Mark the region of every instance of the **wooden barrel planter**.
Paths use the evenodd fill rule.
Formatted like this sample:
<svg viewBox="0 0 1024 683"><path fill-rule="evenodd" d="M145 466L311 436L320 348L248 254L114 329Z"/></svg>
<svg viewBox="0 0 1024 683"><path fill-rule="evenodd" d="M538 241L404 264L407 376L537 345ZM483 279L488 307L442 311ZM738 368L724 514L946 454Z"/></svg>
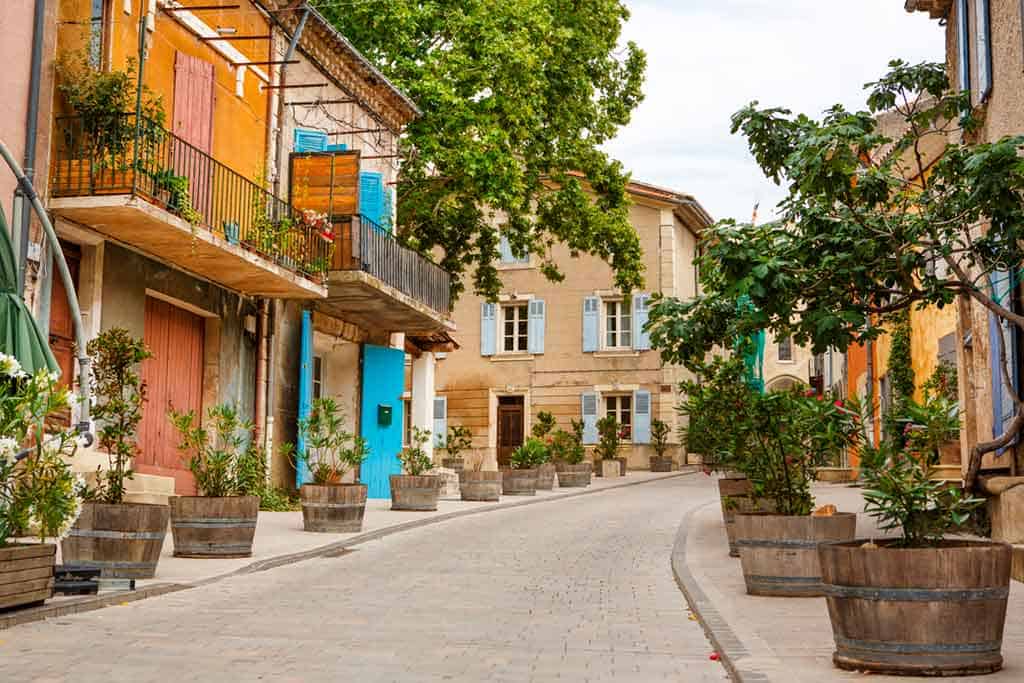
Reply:
<svg viewBox="0 0 1024 683"><path fill-rule="evenodd" d="M189 558L245 558L251 556L257 521L260 498L255 496L220 497L181 496L170 499L171 511L171 524L174 543L174 556Z"/></svg>
<svg viewBox="0 0 1024 683"><path fill-rule="evenodd" d="M463 501L488 502L497 502L500 498L502 487L502 471L475 471L461 470L459 474L460 496Z"/></svg>
<svg viewBox="0 0 1024 683"><path fill-rule="evenodd" d="M818 549L823 584L836 645L833 661L838 668L893 675L944 676L967 676L997 672L1002 666L1001 648L1011 573L1011 546L998 542L945 541L940 547L907 549L888 547L862 548L864 541L849 542L822 544Z"/></svg>
<svg viewBox="0 0 1024 683"><path fill-rule="evenodd" d="M52 544L18 544L0 548L0 609L41 604L53 595L56 546Z"/></svg>
<svg viewBox="0 0 1024 683"><path fill-rule="evenodd" d="M620 467L620 476L626 476L628 467L628 458L623 457L619 457L614 460L619 461Z"/></svg>
<svg viewBox="0 0 1024 683"><path fill-rule="evenodd" d="M560 463L556 466L559 488L584 487L591 485L592 467L590 463L571 464L565 463Z"/></svg>
<svg viewBox="0 0 1024 683"><path fill-rule="evenodd" d="M442 466L445 468L460 472L464 469L464 459L461 457L447 457L442 459Z"/></svg>
<svg viewBox="0 0 1024 683"><path fill-rule="evenodd" d="M62 563L69 565L100 569L102 577L146 579L154 578L166 534L170 510L167 505L158 505L127 503L114 504L85 502L77 520L61 543Z"/></svg>
<svg viewBox="0 0 1024 683"><path fill-rule="evenodd" d="M363 484L346 484L326 485L304 484L300 491L304 530L312 532L341 533L350 533L362 531L367 495L367 486Z"/></svg>
<svg viewBox="0 0 1024 683"><path fill-rule="evenodd" d="M829 516L789 516L764 513L737 514L735 525L736 544L739 548L742 568L748 594L761 596L810 597L823 595L822 577L817 546L824 542L853 540L856 532L856 515L852 513L839 513Z"/></svg>
<svg viewBox="0 0 1024 683"><path fill-rule="evenodd" d="M655 456L650 457L650 471L660 473L673 471L674 462L671 456L665 456L663 457Z"/></svg>
<svg viewBox="0 0 1024 683"><path fill-rule="evenodd" d="M536 488L538 490L553 490L557 473L556 464L548 462L541 465L537 468L538 474Z"/></svg>
<svg viewBox="0 0 1024 683"><path fill-rule="evenodd" d="M622 476L622 470L621 465L618 459L606 459L599 461L599 466L600 476L607 478L616 478Z"/></svg>
<svg viewBox="0 0 1024 683"><path fill-rule="evenodd" d="M531 496L536 495L538 475L538 468L531 469L510 469L502 471L502 493L505 495L524 495Z"/></svg>
<svg viewBox="0 0 1024 683"><path fill-rule="evenodd" d="M750 482L743 475L730 475L718 480L722 513L729 547L729 556L738 558L740 555L735 536L735 520L737 514L742 514L762 512L770 512L772 507L770 501L755 498L752 494L752 488Z"/></svg>
<svg viewBox="0 0 1024 683"><path fill-rule="evenodd" d="M438 476L428 475L413 476L409 475L390 475L390 482L392 505L391 510L418 511L437 511L438 500L445 481Z"/></svg>

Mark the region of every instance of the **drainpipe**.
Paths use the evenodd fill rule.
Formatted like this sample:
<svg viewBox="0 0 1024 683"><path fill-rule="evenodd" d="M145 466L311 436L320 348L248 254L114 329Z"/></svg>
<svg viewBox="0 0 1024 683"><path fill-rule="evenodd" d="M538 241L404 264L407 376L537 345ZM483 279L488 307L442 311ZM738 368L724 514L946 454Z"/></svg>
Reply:
<svg viewBox="0 0 1024 683"><path fill-rule="evenodd" d="M278 168L276 168L273 187L275 196L280 196L281 175L280 167L284 152L284 140L283 131L285 116L285 98L282 94L278 100L278 131L276 143L275 156ZM286 62L292 60L310 13L309 5L304 3L305 9L294 32L283 60ZM281 64L279 71L278 84L282 86L286 85L286 76L287 64ZM284 92L283 89L277 92Z"/></svg>
<svg viewBox="0 0 1024 683"><path fill-rule="evenodd" d="M24 174L30 188L34 181L41 82L42 46L44 38L44 21L46 0L36 0L34 8L33 25L33 38L30 67L30 84L26 121L24 164ZM20 215L20 229L18 243L18 290L24 297L31 215L26 205ZM23 201L31 201L19 187L19 193Z"/></svg>
<svg viewBox="0 0 1024 683"><path fill-rule="evenodd" d="M870 339L865 342L866 348L866 371L867 397L869 402L871 419L871 424L869 438L873 446L877 446L876 433L874 374L873 342Z"/></svg>
<svg viewBox="0 0 1024 683"><path fill-rule="evenodd" d="M268 299L262 298L258 302L257 325L257 350L255 374L255 380L256 386L254 411L255 415L254 426L254 438L258 441L265 433L267 412L266 408L268 392L267 368L268 348Z"/></svg>

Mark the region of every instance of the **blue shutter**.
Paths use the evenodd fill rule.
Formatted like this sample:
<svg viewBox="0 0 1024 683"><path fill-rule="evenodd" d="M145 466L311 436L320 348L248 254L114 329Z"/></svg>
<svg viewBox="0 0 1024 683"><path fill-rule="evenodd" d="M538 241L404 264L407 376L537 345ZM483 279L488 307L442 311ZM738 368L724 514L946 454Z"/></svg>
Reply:
<svg viewBox="0 0 1024 683"><path fill-rule="evenodd" d="M598 431L597 427L598 415L598 394L593 392L586 392L581 395L581 407L583 427L583 432L582 443L586 445L598 444Z"/></svg>
<svg viewBox="0 0 1024 683"><path fill-rule="evenodd" d="M583 352L595 352L599 350L600 326L600 299L597 297L585 297L583 305Z"/></svg>
<svg viewBox="0 0 1024 683"><path fill-rule="evenodd" d="M393 224L393 192L392 188L385 188L382 197L382 212L380 225L390 233L394 233Z"/></svg>
<svg viewBox="0 0 1024 683"><path fill-rule="evenodd" d="M976 0L976 27L975 31L978 80L978 103L983 102L988 99L992 85L992 52L990 26L989 0Z"/></svg>
<svg viewBox="0 0 1024 683"><path fill-rule="evenodd" d="M377 172L370 172L364 171L359 173L359 214L381 227L384 201L383 196L384 187L382 174Z"/></svg>
<svg viewBox="0 0 1024 683"><path fill-rule="evenodd" d="M446 447L447 433L447 397L435 397L433 408L433 429L434 445L437 449Z"/></svg>
<svg viewBox="0 0 1024 683"><path fill-rule="evenodd" d="M481 356L493 356L496 352L496 304L486 302L481 304Z"/></svg>
<svg viewBox="0 0 1024 683"><path fill-rule="evenodd" d="M311 313L308 309L302 312L301 330L298 420L306 420L311 413L313 369L313 331ZM300 487L311 479L308 467L302 458L297 458L296 469L296 488ZM299 455L305 454L305 440L301 430L299 430L296 449Z"/></svg>
<svg viewBox="0 0 1024 683"><path fill-rule="evenodd" d="M543 354L545 346L545 328L546 308L544 300L532 299L529 305L528 344L528 351L532 354Z"/></svg>
<svg viewBox="0 0 1024 683"><path fill-rule="evenodd" d="M634 410L633 421L633 442L637 444L649 444L651 441L651 392L644 390L638 390L634 392L633 401Z"/></svg>
<svg viewBox="0 0 1024 683"><path fill-rule="evenodd" d="M1014 391L1019 391L1018 372L1019 357L1016 352L1016 326L998 317L993 313L989 313L989 347L992 388L993 424L993 437L997 438L1006 431L1016 412L1011 390L1005 383L1003 379L1000 336L1006 350L1006 369L1011 379ZM1002 306L1012 310L1013 306L1012 292L1016 283L1011 283L1011 271L994 271L990 277L993 299Z"/></svg>
<svg viewBox="0 0 1024 683"><path fill-rule="evenodd" d="M297 153L321 152L326 150L328 142L328 137L326 133L322 131L296 128L294 131L293 151Z"/></svg>
<svg viewBox="0 0 1024 683"><path fill-rule="evenodd" d="M650 337L648 332L644 329L648 321L648 313L650 294L641 293L633 296L634 320L633 349L639 351L650 350Z"/></svg>
<svg viewBox="0 0 1024 683"><path fill-rule="evenodd" d="M328 152L343 152L348 150L347 144L341 143L336 144L327 144L323 151Z"/></svg>
<svg viewBox="0 0 1024 683"><path fill-rule="evenodd" d="M958 89L962 92L971 90L971 65L969 44L970 40L969 29L969 17L968 0L957 0L957 31L958 53L958 74L959 78Z"/></svg>

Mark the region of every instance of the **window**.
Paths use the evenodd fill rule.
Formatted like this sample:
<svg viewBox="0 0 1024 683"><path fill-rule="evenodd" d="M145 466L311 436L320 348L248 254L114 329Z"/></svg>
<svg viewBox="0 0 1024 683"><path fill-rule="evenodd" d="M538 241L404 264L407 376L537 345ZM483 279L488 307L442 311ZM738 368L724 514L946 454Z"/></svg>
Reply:
<svg viewBox="0 0 1024 683"><path fill-rule="evenodd" d="M106 11L108 0L91 0L91 10L90 14L88 55L91 66L96 69L101 69L104 63L105 51L105 27L107 22Z"/></svg>
<svg viewBox="0 0 1024 683"><path fill-rule="evenodd" d="M323 366L322 357L316 356L313 357L312 380L312 399L318 399L323 396L322 385L322 374Z"/></svg>
<svg viewBox="0 0 1024 683"><path fill-rule="evenodd" d="M502 305L502 351L507 352L524 352L528 351L529 333L529 304Z"/></svg>
<svg viewBox="0 0 1024 683"><path fill-rule="evenodd" d="M778 361L783 362L792 362L793 360L792 336L786 336L778 341Z"/></svg>
<svg viewBox="0 0 1024 683"><path fill-rule="evenodd" d="M402 443L403 447L409 446L411 442L412 424L412 403L411 399L403 399L403 430Z"/></svg>
<svg viewBox="0 0 1024 683"><path fill-rule="evenodd" d="M501 235L499 241L499 259L502 264L530 264L530 253L520 256L515 255L509 240L506 236Z"/></svg>
<svg viewBox="0 0 1024 683"><path fill-rule="evenodd" d="M632 347L632 322L630 300L622 300L605 301L605 347L612 349Z"/></svg>
<svg viewBox="0 0 1024 683"><path fill-rule="evenodd" d="M623 434L622 438L629 441L632 437L632 397L629 395L614 395L605 397L605 414L614 418L621 426Z"/></svg>

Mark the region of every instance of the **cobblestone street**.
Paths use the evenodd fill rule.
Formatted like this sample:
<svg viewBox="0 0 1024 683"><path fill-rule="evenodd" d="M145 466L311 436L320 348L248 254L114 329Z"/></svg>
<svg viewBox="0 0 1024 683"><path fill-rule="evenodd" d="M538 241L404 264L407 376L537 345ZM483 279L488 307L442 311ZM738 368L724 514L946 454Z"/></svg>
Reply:
<svg viewBox="0 0 1024 683"><path fill-rule="evenodd" d="M697 622L690 619L686 604L672 576L669 553L685 511L713 499L716 491L704 476L686 476L597 494L457 519L390 536L340 556L299 563L145 601L13 628L0 634L3 681L175 681L486 681L719 681L728 678L720 663L708 660L712 649Z"/></svg>

